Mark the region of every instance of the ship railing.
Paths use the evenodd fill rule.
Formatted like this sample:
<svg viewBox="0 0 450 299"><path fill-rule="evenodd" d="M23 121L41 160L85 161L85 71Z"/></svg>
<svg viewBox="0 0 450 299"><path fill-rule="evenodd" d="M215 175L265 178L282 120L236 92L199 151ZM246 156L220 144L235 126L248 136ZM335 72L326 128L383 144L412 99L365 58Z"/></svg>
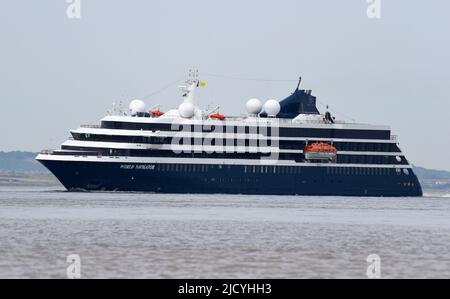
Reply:
<svg viewBox="0 0 450 299"><path fill-rule="evenodd" d="M398 136L396 135L391 135L390 140L393 141L398 141Z"/></svg>
<svg viewBox="0 0 450 299"><path fill-rule="evenodd" d="M55 152L53 151L55 150L45 149L41 151L40 154L47 155L51 155Z"/></svg>
<svg viewBox="0 0 450 299"><path fill-rule="evenodd" d="M302 123L321 124L329 124L329 122L326 122L322 120L303 120L293 121L293 119L281 118L276 118L276 120L280 123ZM246 116L227 116L226 118L229 120L237 120L239 121L248 119L248 117ZM341 120L335 120L334 123L337 124L347 124L348 122ZM263 119L270 120L273 118L259 118L260 120Z"/></svg>
<svg viewBox="0 0 450 299"><path fill-rule="evenodd" d="M294 121L294 123L300 123L317 124L347 124L347 122L338 120L335 120L334 123L328 122L321 120L297 120L299 121Z"/></svg>
<svg viewBox="0 0 450 299"><path fill-rule="evenodd" d="M101 126L99 125L92 125L88 124L84 124L79 127L84 128L101 128Z"/></svg>

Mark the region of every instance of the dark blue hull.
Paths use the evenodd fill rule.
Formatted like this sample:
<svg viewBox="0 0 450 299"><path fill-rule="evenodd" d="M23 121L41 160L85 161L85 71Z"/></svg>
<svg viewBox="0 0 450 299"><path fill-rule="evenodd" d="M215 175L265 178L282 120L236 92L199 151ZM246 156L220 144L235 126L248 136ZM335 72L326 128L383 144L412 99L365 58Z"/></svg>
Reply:
<svg viewBox="0 0 450 299"><path fill-rule="evenodd" d="M422 189L416 176L411 170L407 173L393 169L368 169L345 167L308 166L302 167L288 167L258 166L226 165L197 165L165 164L126 164L115 162L76 162L43 160L39 161L50 170L69 191L114 191L176 193L216 193L239 194L292 195L364 196L422 196Z"/></svg>

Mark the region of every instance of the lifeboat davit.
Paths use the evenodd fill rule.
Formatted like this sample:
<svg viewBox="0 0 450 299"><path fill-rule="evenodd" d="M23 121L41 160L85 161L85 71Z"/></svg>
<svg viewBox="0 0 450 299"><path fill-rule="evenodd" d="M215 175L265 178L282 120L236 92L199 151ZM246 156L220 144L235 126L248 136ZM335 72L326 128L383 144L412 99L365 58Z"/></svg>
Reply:
<svg viewBox="0 0 450 299"><path fill-rule="evenodd" d="M332 145L327 143L321 143L323 142L319 143L313 143L309 145L307 145L304 149L304 154L306 159L309 160L327 160L331 161L335 160L337 156L337 152L336 148Z"/></svg>
<svg viewBox="0 0 450 299"><path fill-rule="evenodd" d="M217 114L212 114L211 113L210 118L215 119L221 120L225 120L226 116L225 118L225 115L220 114L216 113Z"/></svg>
<svg viewBox="0 0 450 299"><path fill-rule="evenodd" d="M152 111L151 113L153 117L159 117L165 114L165 113L159 110L154 110L156 111Z"/></svg>

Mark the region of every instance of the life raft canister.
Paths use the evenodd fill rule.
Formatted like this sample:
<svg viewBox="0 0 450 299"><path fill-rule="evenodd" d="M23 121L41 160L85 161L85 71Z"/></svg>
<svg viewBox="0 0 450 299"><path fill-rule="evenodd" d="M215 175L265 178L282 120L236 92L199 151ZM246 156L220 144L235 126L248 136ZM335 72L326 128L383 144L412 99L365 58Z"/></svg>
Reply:
<svg viewBox="0 0 450 299"><path fill-rule="evenodd" d="M165 114L165 113L159 110L156 110L151 112L152 116L157 117L159 117Z"/></svg>
<svg viewBox="0 0 450 299"><path fill-rule="evenodd" d="M216 113L217 114L212 114L211 113L210 118L215 119L221 120L225 120L226 116L225 118L225 115L220 114Z"/></svg>

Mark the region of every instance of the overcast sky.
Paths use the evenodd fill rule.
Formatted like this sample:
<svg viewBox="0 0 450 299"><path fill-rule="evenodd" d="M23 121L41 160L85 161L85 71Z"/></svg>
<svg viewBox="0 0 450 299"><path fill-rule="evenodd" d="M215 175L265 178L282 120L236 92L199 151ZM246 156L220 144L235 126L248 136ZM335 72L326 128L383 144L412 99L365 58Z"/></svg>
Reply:
<svg viewBox="0 0 450 299"><path fill-rule="evenodd" d="M83 123L96 123L115 102L141 98L150 106L160 103L163 111L179 105L180 94L176 84L152 97L144 97L186 75L189 68L196 67L200 72L250 78L277 79L295 79L303 75L303 87L311 89L318 99L340 113L359 122L390 125L394 133L400 135L400 144L412 164L450 170L450 91L450 1L434 1L382 0L381 19L368 19L366 0L337 1L333 0L288 0L266 1L235 0L217 1L82 0L81 19L68 19L66 0L2 0L0 11L0 121L1 129L0 150L39 150L45 148L55 148L68 137L68 131ZM283 99L295 88L296 82L261 82L229 80L203 76L208 86L201 91L200 99L203 105L214 103L221 105L221 114L244 114L244 104L250 97Z"/></svg>

